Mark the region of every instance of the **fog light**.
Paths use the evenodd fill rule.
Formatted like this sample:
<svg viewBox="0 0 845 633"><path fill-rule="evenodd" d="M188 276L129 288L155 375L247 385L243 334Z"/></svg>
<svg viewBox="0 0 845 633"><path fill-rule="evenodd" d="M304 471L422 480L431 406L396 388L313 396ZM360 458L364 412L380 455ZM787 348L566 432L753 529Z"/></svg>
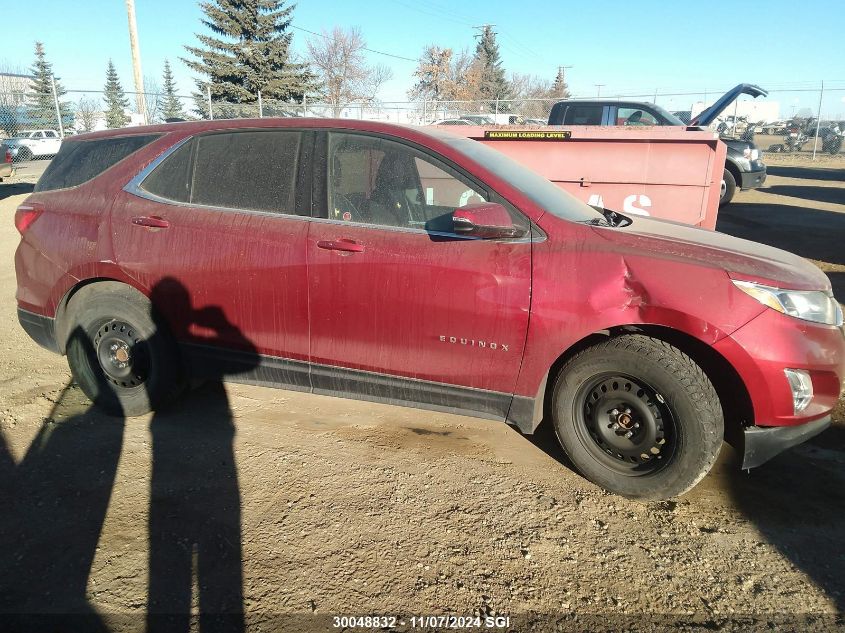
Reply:
<svg viewBox="0 0 845 633"><path fill-rule="evenodd" d="M794 411L796 415L803 411L810 403L813 397L813 390L812 381L809 372L803 370L793 369L785 369L784 371L790 386L792 392Z"/></svg>

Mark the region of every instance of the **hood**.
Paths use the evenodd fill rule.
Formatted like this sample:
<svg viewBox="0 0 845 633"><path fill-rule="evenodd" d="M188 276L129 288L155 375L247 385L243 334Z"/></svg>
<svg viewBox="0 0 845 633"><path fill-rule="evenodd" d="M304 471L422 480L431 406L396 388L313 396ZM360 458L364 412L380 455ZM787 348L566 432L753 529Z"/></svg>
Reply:
<svg viewBox="0 0 845 633"><path fill-rule="evenodd" d="M755 85L742 83L727 92L709 107L692 119L689 124L689 127L708 126L737 98L742 94L748 94L755 98L759 96L768 96L767 91Z"/></svg>
<svg viewBox="0 0 845 633"><path fill-rule="evenodd" d="M631 226L624 228L593 228L602 237L614 243L614 249L631 254L685 261L698 265L723 270L733 279L753 281L786 289L803 290L831 290L830 281L822 271L805 259L783 250L713 231L678 223L646 217L635 217Z"/></svg>

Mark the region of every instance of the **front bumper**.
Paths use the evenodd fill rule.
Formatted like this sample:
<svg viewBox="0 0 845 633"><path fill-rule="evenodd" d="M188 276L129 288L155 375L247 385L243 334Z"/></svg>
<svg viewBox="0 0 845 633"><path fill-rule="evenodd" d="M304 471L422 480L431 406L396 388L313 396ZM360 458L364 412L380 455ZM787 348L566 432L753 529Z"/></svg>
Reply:
<svg viewBox="0 0 845 633"><path fill-rule="evenodd" d="M767 177L766 166L758 161L752 161L752 167L761 167L749 172L740 172L740 180L739 187L743 190L761 187L765 182Z"/></svg>
<svg viewBox="0 0 845 633"><path fill-rule="evenodd" d="M774 427L748 427L744 429L744 440L742 469L754 468L761 465L785 450L801 443L819 434L831 425L831 415L820 419L796 426Z"/></svg>
<svg viewBox="0 0 845 633"><path fill-rule="evenodd" d="M762 313L728 336L715 343L713 347L734 367L746 389L753 409L753 419L747 421L752 425L765 427L802 426L810 422L830 415L838 403L845 379L845 328L817 324L793 318L766 308ZM784 371L785 367L809 372L813 384L814 398L802 412L795 414L792 392Z"/></svg>

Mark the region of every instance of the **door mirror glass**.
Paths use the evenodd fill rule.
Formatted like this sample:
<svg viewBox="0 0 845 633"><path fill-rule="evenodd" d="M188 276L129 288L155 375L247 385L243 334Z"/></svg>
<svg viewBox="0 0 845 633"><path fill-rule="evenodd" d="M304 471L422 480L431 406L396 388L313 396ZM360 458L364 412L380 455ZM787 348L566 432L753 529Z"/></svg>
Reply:
<svg viewBox="0 0 845 633"><path fill-rule="evenodd" d="M521 237L525 230L514 225L511 216L501 204L485 202L466 205L455 210L452 215L453 229L457 234L489 239Z"/></svg>

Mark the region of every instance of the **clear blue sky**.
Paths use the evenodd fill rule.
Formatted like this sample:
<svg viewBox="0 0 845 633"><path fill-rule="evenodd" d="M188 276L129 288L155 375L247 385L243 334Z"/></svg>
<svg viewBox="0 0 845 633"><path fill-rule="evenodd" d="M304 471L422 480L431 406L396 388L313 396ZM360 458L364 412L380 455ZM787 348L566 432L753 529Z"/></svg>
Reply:
<svg viewBox="0 0 845 633"><path fill-rule="evenodd" d="M845 88L845 51L841 32L842 0L771 0L766 2L713 0L705 3L672 3L661 0L610 0L606 2L451 0L302 0L293 12L294 24L316 32L336 25L360 27L370 48L416 59L425 46L431 43L458 49L475 46L473 25L495 23L505 70L553 78L559 64L574 66L566 72L571 89L578 96L594 96L602 83L601 95L727 88L744 80L770 88L817 85L823 78L833 88ZM107 59L112 57L126 88L131 90L132 79L124 0L84 0L73 4L65 0L6 0L2 12L3 33L0 65L27 67L32 63L33 42L40 39L66 89L102 89ZM196 32L204 32L199 5L192 0L135 0L144 73L159 77L164 59L171 59L181 94L194 89L191 72L179 60L185 44L194 44ZM371 54L369 60L391 66L394 78L380 92L383 100L404 100L415 63ZM795 92L776 96L794 108L817 107L818 94ZM844 90L831 92L825 99L825 110L845 112ZM304 54L307 34L294 31L294 51ZM833 32L822 27L834 24Z"/></svg>

